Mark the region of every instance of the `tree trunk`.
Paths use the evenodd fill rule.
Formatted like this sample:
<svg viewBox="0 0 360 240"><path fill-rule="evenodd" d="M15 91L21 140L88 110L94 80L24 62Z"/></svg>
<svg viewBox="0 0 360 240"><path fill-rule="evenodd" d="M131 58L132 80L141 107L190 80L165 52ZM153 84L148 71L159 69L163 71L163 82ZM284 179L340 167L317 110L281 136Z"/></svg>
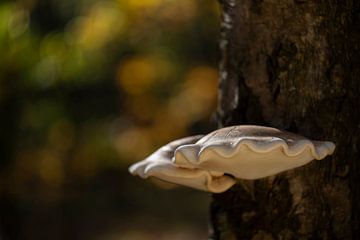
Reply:
<svg viewBox="0 0 360 240"><path fill-rule="evenodd" d="M255 181L241 181L227 192L220 194L214 194L211 207L212 239L337 239L360 239L360 233L360 151L360 83L358 79L360 66L359 49L360 44L359 25L360 1L346 0L222 0L222 27L220 44L222 56L220 67L220 76L218 118L220 127L241 124L258 124L280 128L303 135L315 140L331 140L337 145L334 155L322 161L314 161L306 166L271 177Z"/></svg>

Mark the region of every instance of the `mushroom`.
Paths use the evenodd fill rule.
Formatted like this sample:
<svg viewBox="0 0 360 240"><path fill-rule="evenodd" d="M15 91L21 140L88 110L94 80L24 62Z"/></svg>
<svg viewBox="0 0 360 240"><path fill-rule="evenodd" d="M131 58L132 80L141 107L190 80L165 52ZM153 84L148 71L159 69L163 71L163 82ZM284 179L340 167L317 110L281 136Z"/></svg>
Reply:
<svg viewBox="0 0 360 240"><path fill-rule="evenodd" d="M195 188L212 192L220 192L225 191L232 186L235 182L233 178L250 180L262 178L276 174L284 171L302 166L315 159L320 160L333 153L335 147L334 143L326 141L314 141L293 133L273 128L253 125L241 125L219 129L205 136L195 136L178 140L171 143L161 148L146 159L130 167L130 172L145 178L149 176L154 176L164 180Z"/></svg>
<svg viewBox="0 0 360 240"><path fill-rule="evenodd" d="M227 173L239 179L258 179L273 175L291 169L299 167L308 163L314 159L320 160L333 153L335 147L334 143L326 141L313 141L299 135L273 128L253 125L236 126L223 128L206 135L194 144L183 145L177 148L175 152L174 163L179 166L186 168L194 168Z"/></svg>
<svg viewBox="0 0 360 240"><path fill-rule="evenodd" d="M156 151L144 160L134 164L129 169L130 173L140 176L142 178L155 177L162 180L173 183L197 189L216 193L225 191L233 185L235 184L235 179L232 177L219 172L200 169L195 169L190 167L184 168L180 167L173 163L173 158L175 150L180 146L194 143L200 139L204 135L198 135L180 139L169 143Z"/></svg>

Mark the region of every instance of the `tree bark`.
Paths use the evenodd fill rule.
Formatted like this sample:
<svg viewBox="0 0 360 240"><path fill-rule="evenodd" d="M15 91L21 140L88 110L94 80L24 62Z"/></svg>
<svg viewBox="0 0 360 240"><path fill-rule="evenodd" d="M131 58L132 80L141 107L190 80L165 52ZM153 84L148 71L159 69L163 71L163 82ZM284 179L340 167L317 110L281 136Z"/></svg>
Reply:
<svg viewBox="0 0 360 240"><path fill-rule="evenodd" d="M303 135L315 140L331 140L337 145L334 155L322 161L314 161L306 166L271 177L255 181L241 181L227 192L220 194L214 194L211 207L212 239L282 239L359 239L360 235L360 151L360 80L360 56L359 52L360 40L359 22L360 1L341 0L222 0L222 27L220 43L221 54L218 117L219 127L241 124L258 124L280 128Z"/></svg>

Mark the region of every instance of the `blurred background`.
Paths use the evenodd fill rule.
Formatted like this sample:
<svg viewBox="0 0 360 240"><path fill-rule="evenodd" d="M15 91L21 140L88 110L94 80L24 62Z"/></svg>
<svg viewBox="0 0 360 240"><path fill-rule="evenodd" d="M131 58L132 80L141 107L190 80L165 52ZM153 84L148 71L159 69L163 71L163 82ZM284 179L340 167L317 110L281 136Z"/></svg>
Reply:
<svg viewBox="0 0 360 240"><path fill-rule="evenodd" d="M127 170L129 165L140 160L162 145L176 138L210 131L215 128L214 117L217 94L217 44L219 28L219 7L217 1L203 0L14 0L0 2L0 239L107 239L207 239L209 194L153 180L145 181L130 175Z"/></svg>

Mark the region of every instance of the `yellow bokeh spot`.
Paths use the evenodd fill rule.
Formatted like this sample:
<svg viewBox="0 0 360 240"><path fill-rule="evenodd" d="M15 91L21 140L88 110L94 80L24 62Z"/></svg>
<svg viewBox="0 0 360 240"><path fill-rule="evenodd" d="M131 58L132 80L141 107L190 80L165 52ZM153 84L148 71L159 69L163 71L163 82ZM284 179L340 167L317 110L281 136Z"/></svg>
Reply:
<svg viewBox="0 0 360 240"><path fill-rule="evenodd" d="M156 7L164 2L164 0L126 0L127 4L130 9L139 10L143 8L151 8Z"/></svg>
<svg viewBox="0 0 360 240"><path fill-rule="evenodd" d="M122 0L118 0L122 8L126 7L127 16L136 27L143 25L147 25L158 24L158 22L166 23L166 25L172 28L175 27L180 26L185 23L189 23L196 15L198 13L198 9L196 1L190 0L128 0L129 1ZM149 22L150 18L154 23Z"/></svg>
<svg viewBox="0 0 360 240"><path fill-rule="evenodd" d="M168 108L168 115L172 116L179 122L183 122L189 124L192 122L211 115L215 108L216 101L217 97L217 82L218 76L217 71L213 68L206 66L201 66L193 68L186 77L184 85L182 89L170 102Z"/></svg>
<svg viewBox="0 0 360 240"><path fill-rule="evenodd" d="M121 132L115 139L114 143L120 155L124 158L129 160L140 159L144 158L151 150L151 142L152 140L147 129L145 128L140 128L132 127L134 128L129 128Z"/></svg>
<svg viewBox="0 0 360 240"><path fill-rule="evenodd" d="M153 87L159 82L164 81L169 67L165 60L156 57L150 56L139 56L127 60L119 66L116 79L119 86L126 92L132 95L139 95L143 94L148 91Z"/></svg>
<svg viewBox="0 0 360 240"><path fill-rule="evenodd" d="M44 151L40 153L40 158L38 164L39 175L42 180L48 185L52 187L58 187L62 185L64 178L64 171L63 167L62 160L56 156L53 152L48 151Z"/></svg>
<svg viewBox="0 0 360 240"><path fill-rule="evenodd" d="M216 69L206 66L201 66L193 69L189 72L186 78L185 83L185 91L189 91L189 94L191 94L195 97L199 99L210 100L215 98L217 93L217 87L218 73Z"/></svg>
<svg viewBox="0 0 360 240"><path fill-rule="evenodd" d="M83 17L79 17L72 22L69 27L69 34L70 38L75 40L75 42L86 49L95 49L101 47L111 40L114 36L120 33L124 30L125 26L125 18L123 15L115 5L108 3L98 3L91 7L87 14Z"/></svg>
<svg viewBox="0 0 360 240"><path fill-rule="evenodd" d="M167 4L159 11L158 16L159 19L164 22L171 26L184 24L189 22L193 20L197 13L197 5L196 1L192 0L180 0L182 1L177 1L167 2Z"/></svg>

